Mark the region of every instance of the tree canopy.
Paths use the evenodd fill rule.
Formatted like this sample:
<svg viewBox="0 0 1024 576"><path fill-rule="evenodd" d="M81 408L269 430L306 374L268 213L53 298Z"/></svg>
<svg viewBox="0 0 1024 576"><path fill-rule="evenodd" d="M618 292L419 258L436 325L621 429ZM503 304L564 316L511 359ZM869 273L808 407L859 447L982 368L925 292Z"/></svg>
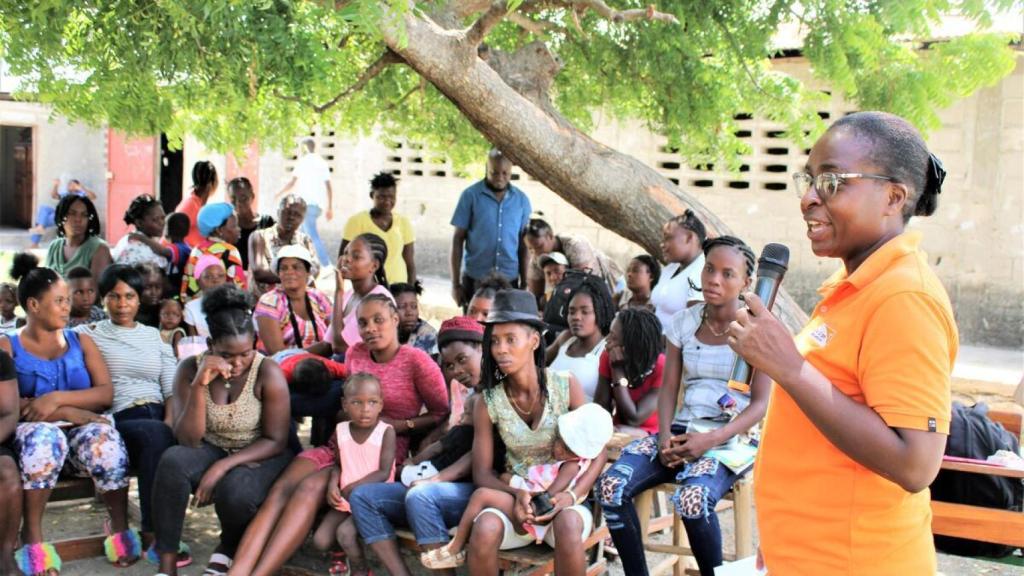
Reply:
<svg viewBox="0 0 1024 576"><path fill-rule="evenodd" d="M282 146L314 125L362 135L378 125L386 134L422 142L462 162L487 145L456 104L402 59L387 42L390 29L400 45L408 41L402 19L432 19L448 30L486 29L480 54L494 62L534 42L542 42L550 57L515 60L504 78L529 77L542 67L551 84L541 86L559 114L586 133L595 114L642 120L695 163L735 157L746 145L734 135L736 114L753 114L783 123L795 141L806 142L824 128L815 108L823 96L771 67L770 58L778 53L777 31L786 24L803 38L803 51L816 75L864 109L888 110L906 117L925 130L938 126L936 110L1008 74L1015 62L1008 35L979 32L922 46L943 14L958 13L984 29L996 13L1012 10L1019 15L1022 4L1011 0L796 1L786 0L660 1L655 5L629 0L515 0L493 5L486 0L345 0L319 2L292 0L51 0L36 2L0 0L0 55L23 81L23 97L53 105L58 114L92 124L105 123L133 134L167 133L176 141L188 132L213 149L239 149L253 139Z"/></svg>

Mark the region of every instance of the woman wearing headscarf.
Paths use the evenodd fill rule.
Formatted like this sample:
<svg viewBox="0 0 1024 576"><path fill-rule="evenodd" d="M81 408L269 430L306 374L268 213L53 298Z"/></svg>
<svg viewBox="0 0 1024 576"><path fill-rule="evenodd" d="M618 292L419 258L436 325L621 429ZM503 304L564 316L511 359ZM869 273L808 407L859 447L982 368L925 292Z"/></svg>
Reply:
<svg viewBox="0 0 1024 576"><path fill-rule="evenodd" d="M203 239L193 248L183 274L181 289L182 302L187 302L196 296L200 290L195 270L198 260L205 255L211 255L223 260L228 280L243 289L247 289L247 278L236 244L240 237L240 229L232 205L227 203L213 203L203 206L198 215L198 226Z"/></svg>

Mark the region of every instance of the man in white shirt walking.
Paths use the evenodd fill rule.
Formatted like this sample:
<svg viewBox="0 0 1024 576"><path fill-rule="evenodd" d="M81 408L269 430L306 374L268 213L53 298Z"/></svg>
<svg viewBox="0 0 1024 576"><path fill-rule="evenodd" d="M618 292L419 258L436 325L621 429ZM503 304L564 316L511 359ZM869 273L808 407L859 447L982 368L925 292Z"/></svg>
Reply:
<svg viewBox="0 0 1024 576"><path fill-rule="evenodd" d="M295 188L297 194L305 200L307 205L306 215L301 229L311 238L322 267L327 267L332 264L329 254L317 230L317 220L323 212L329 222L333 217L333 196L330 179L330 169L327 163L320 155L315 153L315 141L309 137L302 139L301 146L304 152L295 165L292 178L274 198L280 197Z"/></svg>

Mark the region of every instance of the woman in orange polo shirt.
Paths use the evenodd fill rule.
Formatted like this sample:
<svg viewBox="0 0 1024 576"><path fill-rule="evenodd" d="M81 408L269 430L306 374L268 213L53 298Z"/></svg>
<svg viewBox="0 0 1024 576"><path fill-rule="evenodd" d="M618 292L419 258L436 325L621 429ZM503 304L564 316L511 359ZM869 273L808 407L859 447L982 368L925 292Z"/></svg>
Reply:
<svg viewBox="0 0 1024 576"><path fill-rule="evenodd" d="M866 112L849 115L833 124L813 147L804 172L793 175L814 254L843 260L843 266L819 289L822 297L807 325L794 340L753 294L730 328L730 345L750 364L775 380L755 471L755 489L762 558L770 574L891 575L903 576L933 574L937 568L931 532L928 488L940 466L950 419L950 377L959 342L948 296L919 248L921 233L904 230L911 216L930 216L935 210L945 172L937 158L929 153L919 133L904 119L885 113Z"/></svg>

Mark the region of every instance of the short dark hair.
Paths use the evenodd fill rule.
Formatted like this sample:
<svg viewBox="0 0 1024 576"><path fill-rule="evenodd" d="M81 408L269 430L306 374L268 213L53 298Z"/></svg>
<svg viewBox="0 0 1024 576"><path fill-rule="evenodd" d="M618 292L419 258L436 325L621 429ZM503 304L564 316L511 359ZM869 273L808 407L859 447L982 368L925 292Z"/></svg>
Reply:
<svg viewBox="0 0 1024 576"><path fill-rule="evenodd" d="M227 187L228 192L231 193L237 190L243 190L253 192L253 187L250 180L244 176L238 176L228 182Z"/></svg>
<svg viewBox="0 0 1024 576"><path fill-rule="evenodd" d="M869 141L868 158L871 163L877 166L896 182L905 185L909 192L903 211L903 218L906 223L912 216L931 216L936 209L938 203L939 185L929 186L930 153L924 140L916 128L903 118L889 113L869 111L854 113L841 118L831 125L828 131L850 130Z"/></svg>
<svg viewBox="0 0 1024 576"><path fill-rule="evenodd" d="M643 264L648 268L651 278L651 284L652 288L656 285L660 279L661 271L661 266L657 259L648 254L641 254L634 257L633 260L637 260Z"/></svg>
<svg viewBox="0 0 1024 576"><path fill-rule="evenodd" d="M389 290L393 297L397 298L400 294L409 293L415 294L417 297L422 295L423 289L421 282L418 280L414 283L394 283L389 286Z"/></svg>
<svg viewBox="0 0 1024 576"><path fill-rule="evenodd" d="M27 252L20 252L14 256L9 276L18 281L17 294L17 299L22 308L27 310L27 301L33 298L37 299L50 289L52 285L61 279L60 275L52 269L39 267L39 260L35 255Z"/></svg>
<svg viewBox="0 0 1024 576"><path fill-rule="evenodd" d="M374 175L370 181L371 190L375 190L389 188L397 186L398 180L394 175L387 171L383 171Z"/></svg>
<svg viewBox="0 0 1024 576"><path fill-rule="evenodd" d="M86 237L100 236L101 232L99 215L93 203L88 197L70 194L61 198L57 205L55 212L56 232L58 237L65 237L64 222L70 209L74 202L82 202L87 210L88 218L88 225L86 233Z"/></svg>
<svg viewBox="0 0 1024 576"><path fill-rule="evenodd" d="M142 194L137 196L133 199L125 213L123 219L126 224L137 226L139 221L143 218L150 209L159 206L163 207L159 200L148 194Z"/></svg>
<svg viewBox="0 0 1024 576"><path fill-rule="evenodd" d="M89 268L82 266L76 266L66 271L65 276L65 280L89 279L93 279L93 274Z"/></svg>
<svg viewBox="0 0 1024 576"><path fill-rule="evenodd" d="M101 299L105 297L108 293L113 290L118 282L123 282L135 291L140 297L144 289L144 281L142 276L136 268L128 265L120 264L114 264L105 268L100 277L98 287Z"/></svg>
<svg viewBox="0 0 1024 576"><path fill-rule="evenodd" d="M252 319L252 311L253 305L251 293L241 289L233 283L227 283L213 289L203 297L201 308L203 313L206 317L211 339L215 341L227 338L249 335L253 335L255 330Z"/></svg>
<svg viewBox="0 0 1024 576"><path fill-rule="evenodd" d="M324 364L322 358L310 357L297 362L293 368L291 382L289 382L290 388L294 393L316 396L324 396L331 387L331 374Z"/></svg>
<svg viewBox="0 0 1024 576"><path fill-rule="evenodd" d="M174 212L166 216L166 221L167 233L169 238L183 238L188 235L191 227L191 220L188 214L180 212Z"/></svg>
<svg viewBox="0 0 1024 576"><path fill-rule="evenodd" d="M707 239L707 233L705 225L697 216L692 209L686 209L683 214L672 217L668 221L694 233L697 237L699 242L702 243Z"/></svg>
<svg viewBox="0 0 1024 576"><path fill-rule="evenodd" d="M493 299L498 291L508 289L512 287L508 279L496 272L493 272L477 283L473 297L480 297L489 299Z"/></svg>
<svg viewBox="0 0 1024 576"><path fill-rule="evenodd" d="M358 386L365 382L371 382L375 384L380 392L382 392L382 384L377 376L368 372L357 372L357 373L350 375L346 381L343 388L343 396L351 396L356 391Z"/></svg>

